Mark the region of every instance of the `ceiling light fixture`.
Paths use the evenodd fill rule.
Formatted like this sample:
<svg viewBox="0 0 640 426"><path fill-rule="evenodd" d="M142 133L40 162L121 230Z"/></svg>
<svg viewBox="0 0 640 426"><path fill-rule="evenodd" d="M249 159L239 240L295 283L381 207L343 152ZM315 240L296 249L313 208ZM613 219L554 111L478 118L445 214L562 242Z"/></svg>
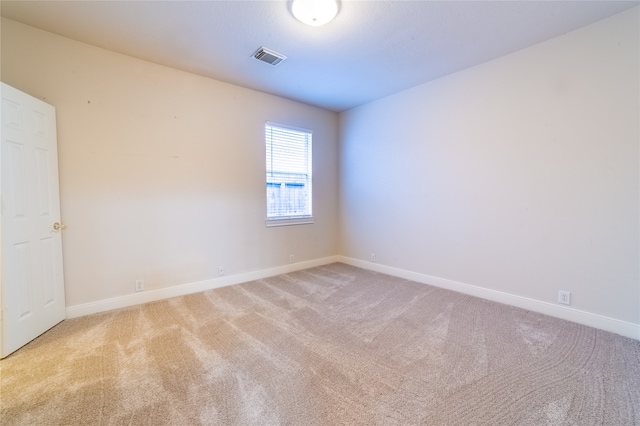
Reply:
<svg viewBox="0 0 640 426"><path fill-rule="evenodd" d="M300 21L311 26L321 26L331 21L336 15L338 11L338 5L337 0L292 0L291 6L291 10L294 16Z"/></svg>

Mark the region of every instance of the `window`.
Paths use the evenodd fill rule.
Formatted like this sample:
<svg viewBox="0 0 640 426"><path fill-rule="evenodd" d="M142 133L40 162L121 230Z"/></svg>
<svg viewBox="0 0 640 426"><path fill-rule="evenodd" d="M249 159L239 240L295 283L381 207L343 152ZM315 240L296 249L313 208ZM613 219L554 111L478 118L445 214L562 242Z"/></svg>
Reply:
<svg viewBox="0 0 640 426"><path fill-rule="evenodd" d="M265 129L266 153L266 170L267 226L275 226L308 223L313 223L312 210L312 135L311 131L266 122Z"/></svg>

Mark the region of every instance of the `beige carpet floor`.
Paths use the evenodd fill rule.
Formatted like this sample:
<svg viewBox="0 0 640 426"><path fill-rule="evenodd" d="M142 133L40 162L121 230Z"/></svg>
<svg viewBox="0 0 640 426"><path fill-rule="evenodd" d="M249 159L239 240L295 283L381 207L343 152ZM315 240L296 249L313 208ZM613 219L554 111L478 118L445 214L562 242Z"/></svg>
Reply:
<svg viewBox="0 0 640 426"><path fill-rule="evenodd" d="M124 309L64 321L0 363L1 424L6 425L196 425L640 425L640 342L609 333L524 310L340 264L331 265Z"/></svg>

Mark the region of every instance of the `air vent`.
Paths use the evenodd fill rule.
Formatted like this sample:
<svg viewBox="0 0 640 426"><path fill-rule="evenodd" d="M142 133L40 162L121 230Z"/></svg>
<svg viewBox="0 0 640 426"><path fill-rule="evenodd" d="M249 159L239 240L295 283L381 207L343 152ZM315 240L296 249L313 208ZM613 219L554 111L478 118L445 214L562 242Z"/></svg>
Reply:
<svg viewBox="0 0 640 426"><path fill-rule="evenodd" d="M253 57L259 60L269 64L273 66L277 65L287 58L286 56L264 47L260 47L253 55Z"/></svg>

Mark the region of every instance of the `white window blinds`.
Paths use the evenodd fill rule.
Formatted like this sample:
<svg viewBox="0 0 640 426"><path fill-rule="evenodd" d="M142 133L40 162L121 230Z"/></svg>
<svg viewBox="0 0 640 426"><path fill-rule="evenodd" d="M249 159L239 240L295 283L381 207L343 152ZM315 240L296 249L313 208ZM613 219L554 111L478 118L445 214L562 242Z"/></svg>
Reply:
<svg viewBox="0 0 640 426"><path fill-rule="evenodd" d="M278 125L271 123L266 123L265 128L266 152L266 185L267 207L267 222L284 221L290 220L285 224L302 223L298 219L310 219L312 215L312 135L311 131Z"/></svg>

